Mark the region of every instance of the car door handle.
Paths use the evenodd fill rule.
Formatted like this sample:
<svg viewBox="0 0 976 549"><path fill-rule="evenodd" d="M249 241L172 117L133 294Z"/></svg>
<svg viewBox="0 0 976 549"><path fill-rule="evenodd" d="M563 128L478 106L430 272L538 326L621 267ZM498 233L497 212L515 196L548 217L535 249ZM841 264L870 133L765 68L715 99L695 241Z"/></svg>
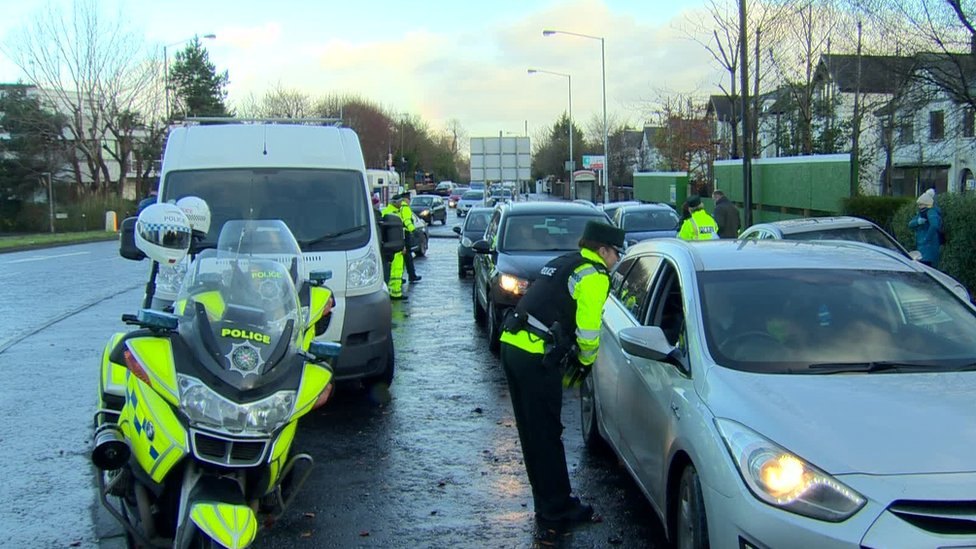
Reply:
<svg viewBox="0 0 976 549"><path fill-rule="evenodd" d="M670 404L670 409L677 419L681 419L680 418L679 406L672 401Z"/></svg>

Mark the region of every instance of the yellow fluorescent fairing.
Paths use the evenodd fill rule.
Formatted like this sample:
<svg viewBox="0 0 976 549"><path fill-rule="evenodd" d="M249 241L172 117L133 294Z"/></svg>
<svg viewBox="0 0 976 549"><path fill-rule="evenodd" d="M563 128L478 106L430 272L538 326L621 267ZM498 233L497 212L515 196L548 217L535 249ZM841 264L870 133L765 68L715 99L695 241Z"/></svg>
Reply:
<svg viewBox="0 0 976 549"><path fill-rule="evenodd" d="M293 422L310 411L322 392L328 385L332 378L332 371L312 363L306 363L303 370L301 383L296 398L294 412L292 418Z"/></svg>
<svg viewBox="0 0 976 549"><path fill-rule="evenodd" d="M303 349L307 349L315 336L315 324L328 312L327 309L331 301L332 295L331 290L325 287L315 286L310 288L310 300L307 327L303 343Z"/></svg>
<svg viewBox="0 0 976 549"><path fill-rule="evenodd" d="M236 549L248 547L253 541L256 535L257 527L257 521L254 513L250 507L216 502L197 502L192 505L190 512L190 518L199 529L213 540L230 549Z"/></svg>
<svg viewBox="0 0 976 549"><path fill-rule="evenodd" d="M112 351L125 334L120 331L111 337L103 352L100 383L100 393L107 394L123 397L125 389L125 375L127 370L125 366L114 363L109 358Z"/></svg>
<svg viewBox="0 0 976 549"><path fill-rule="evenodd" d="M169 472L188 452L187 434L174 411L164 398L127 370L126 381L125 402L119 420L119 424L131 447L133 456L154 481L161 482Z"/></svg>
<svg viewBox="0 0 976 549"><path fill-rule="evenodd" d="M293 420L284 427L273 444L269 460L269 479L268 484L265 488L265 494L269 492L276 485L279 480L279 476L288 456L288 452L293 441L297 425L297 420Z"/></svg>
<svg viewBox="0 0 976 549"><path fill-rule="evenodd" d="M209 320L214 321L218 321L222 318L225 311L226 305L219 291L209 291L200 293L193 296L193 300L203 304L208 314ZM174 303L174 312L178 315L183 316L187 302L185 298Z"/></svg>
<svg viewBox="0 0 976 549"><path fill-rule="evenodd" d="M126 345L139 363L147 373L155 390L174 406L179 406L179 396L177 391L175 363L171 343L168 338L146 336L126 340Z"/></svg>

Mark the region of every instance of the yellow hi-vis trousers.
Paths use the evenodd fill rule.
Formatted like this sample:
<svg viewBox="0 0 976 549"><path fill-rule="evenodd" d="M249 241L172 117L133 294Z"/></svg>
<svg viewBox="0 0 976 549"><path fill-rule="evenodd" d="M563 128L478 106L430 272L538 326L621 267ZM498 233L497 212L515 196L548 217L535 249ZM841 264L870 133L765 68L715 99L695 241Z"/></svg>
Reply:
<svg viewBox="0 0 976 549"><path fill-rule="evenodd" d="M397 298L402 297L402 293L404 262L403 252L398 252L393 257L390 268L390 277L388 283L391 297Z"/></svg>

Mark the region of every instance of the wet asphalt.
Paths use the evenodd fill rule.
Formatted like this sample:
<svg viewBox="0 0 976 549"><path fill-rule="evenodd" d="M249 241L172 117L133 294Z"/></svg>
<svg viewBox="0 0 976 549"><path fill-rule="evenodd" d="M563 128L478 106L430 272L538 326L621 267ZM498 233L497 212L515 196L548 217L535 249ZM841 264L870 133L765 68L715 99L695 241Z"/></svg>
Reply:
<svg viewBox="0 0 976 549"><path fill-rule="evenodd" d="M404 286L411 300L394 305L394 335L397 357L396 377L389 391L374 395L354 383L340 385L330 403L301 420L293 452L305 451L317 460L308 481L281 520L260 532L254 547L387 547L477 547L652 548L664 546L662 529L650 505L612 453L586 451L580 435L578 395L564 392L564 441L574 490L597 509L598 520L572 528L555 530L536 524L504 375L498 359L489 353L484 332L475 325L472 314L471 279L458 280L454 210L445 226L432 226L428 257L416 259L422 282ZM125 329L118 317L138 307L147 265L121 260L113 242L0 255L0 369L0 467L6 479L0 485L0 521L7 535L3 547L123 547L121 531L98 505L88 458L99 360L104 341L115 331Z"/></svg>

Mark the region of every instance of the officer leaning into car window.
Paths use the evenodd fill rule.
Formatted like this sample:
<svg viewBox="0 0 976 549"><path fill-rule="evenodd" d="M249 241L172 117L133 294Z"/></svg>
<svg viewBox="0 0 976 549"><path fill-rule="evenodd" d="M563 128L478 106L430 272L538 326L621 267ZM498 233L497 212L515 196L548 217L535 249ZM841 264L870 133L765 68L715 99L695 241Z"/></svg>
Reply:
<svg viewBox="0 0 976 549"><path fill-rule="evenodd" d="M526 469L532 487L536 518L544 522L580 522L592 519L593 508L572 496L561 435L564 428L560 420L563 387L578 387L592 367L598 351L602 309L609 292L609 271L618 261L625 234L621 229L602 223L589 221L579 242L580 250L557 257L546 264L512 313L505 318L501 339L501 359L508 382Z"/></svg>
<svg viewBox="0 0 976 549"><path fill-rule="evenodd" d="M410 193L403 193L398 195L400 203L400 215L403 221L406 239L406 247L403 255L407 271L409 278L409 282L414 283L418 282L423 278L416 273L412 251L412 247L415 242L415 226L413 223L413 215L410 206Z"/></svg>
<svg viewBox="0 0 976 549"><path fill-rule="evenodd" d="M393 253L388 268L384 269L390 293L391 300L405 300L406 298L402 292L404 261L405 254L411 253L408 245L405 251L401 250ZM389 203L380 211L383 217L390 215L400 218L401 214L399 206L399 195L393 197Z"/></svg>
<svg viewBox="0 0 976 549"><path fill-rule="evenodd" d="M699 196L696 195L689 198L685 203L688 209L689 216L683 220L677 238L685 240L707 240L719 238L719 233L718 225L713 217L706 212Z"/></svg>

